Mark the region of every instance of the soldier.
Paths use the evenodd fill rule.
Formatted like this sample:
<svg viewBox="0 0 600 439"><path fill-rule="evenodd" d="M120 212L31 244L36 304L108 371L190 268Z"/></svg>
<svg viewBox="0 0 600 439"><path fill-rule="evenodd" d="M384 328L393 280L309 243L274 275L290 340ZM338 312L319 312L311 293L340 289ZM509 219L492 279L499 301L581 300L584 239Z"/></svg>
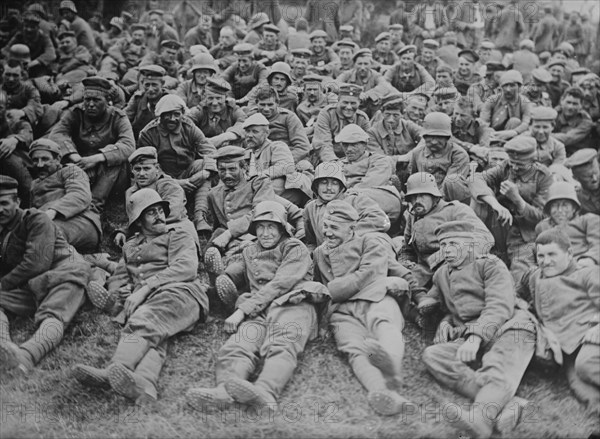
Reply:
<svg viewBox="0 0 600 439"><path fill-rule="evenodd" d="M206 92L207 79L212 77L217 74L217 67L214 60L210 54L200 54L190 69L188 70L188 74L191 78L180 83L175 92L186 104L188 108L192 109L200 104L204 103Z"/></svg>
<svg viewBox="0 0 600 439"><path fill-rule="evenodd" d="M535 326L517 297L509 271L501 260L489 254L477 227L462 221L451 221L436 227L435 232L445 264L433 275L433 286L426 297L442 302L447 314L439 325L433 345L426 348L422 357L427 369L439 382L472 400L474 404L466 413L462 411L458 421L458 429L467 431L472 437L489 438L495 428L502 434L513 429L518 421L518 415L529 402L514 396L535 351ZM481 356L481 366L475 370L468 366L477 359Z"/></svg>
<svg viewBox="0 0 600 439"><path fill-rule="evenodd" d="M530 102L519 93L524 82L522 76L517 70L510 70L503 73L500 79L500 83L501 91L485 101L482 107L480 117L483 123L490 127L495 131L493 136L503 140L509 140L521 134L527 130L531 120L530 112L531 108Z"/></svg>
<svg viewBox="0 0 600 439"><path fill-rule="evenodd" d="M92 56L85 46L77 44L76 36L73 31L63 31L58 35L59 45L57 53L58 57L56 62L57 80L72 83L77 83L87 76L91 70Z"/></svg>
<svg viewBox="0 0 600 439"><path fill-rule="evenodd" d="M207 203L208 192L211 186L211 172L216 172L214 161L207 157L215 152L215 147L207 141L204 135L184 113L186 109L185 105L179 96L170 94L162 97L156 105L155 112L156 118L141 131L137 144L138 148L145 146L155 147L158 153L158 159L161 169L175 180L190 196L194 204L194 216L193 221L199 235L210 233L211 228L206 221Z"/></svg>
<svg viewBox="0 0 600 439"><path fill-rule="evenodd" d="M596 74L589 73L580 78L576 85L581 88L584 97L582 103L582 107L590 116L593 121L596 122L600 119L600 79Z"/></svg>
<svg viewBox="0 0 600 439"><path fill-rule="evenodd" d="M433 91L432 96L433 98L431 102L431 111L444 113L450 117L452 117L454 110L455 104L459 98L460 95L456 87L453 86L449 87L441 87L437 86Z"/></svg>
<svg viewBox="0 0 600 439"><path fill-rule="evenodd" d="M280 29L273 24L267 23L262 26L263 30L260 41L254 45L254 57L258 59L264 66L269 66L278 61L284 61L287 54L287 48L279 39Z"/></svg>
<svg viewBox="0 0 600 439"><path fill-rule="evenodd" d="M522 281L519 288L521 294L530 297L530 302L543 329L539 331L545 338L539 342L550 350L549 357L553 362L563 366L569 385L578 399L587 405L588 410L596 414L600 412L600 390L598 348L600 344L600 325L598 321L600 283L598 266L579 267L573 256L573 249L568 237L563 231L553 229L543 232L536 239L536 251L539 268L531 271Z"/></svg>
<svg viewBox="0 0 600 439"><path fill-rule="evenodd" d="M338 55L329 47L326 47L326 42L328 35L324 30L315 30L309 36L311 43L310 51L311 49L310 65L309 69L314 73L328 76L332 73L334 66L340 62Z"/></svg>
<svg viewBox="0 0 600 439"><path fill-rule="evenodd" d="M577 195L581 205L581 209L582 213L592 213L600 215L600 167L598 161L598 155L597 151L591 148L585 148L577 151L566 160L565 165L572 170L573 178L580 183L580 186Z"/></svg>
<svg viewBox="0 0 600 439"><path fill-rule="evenodd" d="M24 207L30 205L30 192L32 180L30 172L31 164L28 154L28 150L33 138L33 134L31 126L27 120L22 110L7 110L7 96L4 90L0 90L0 158L3 162L0 166L0 175L7 175L12 177L19 183L19 196Z"/></svg>
<svg viewBox="0 0 600 439"><path fill-rule="evenodd" d="M445 201L462 200L466 193L462 194L454 184L461 176L466 178L469 173L469 158L466 151L451 139L452 134L451 127L452 121L445 113L433 112L425 116L422 134L423 139L412 152L408 168L409 175L419 172L425 172L433 174L438 186L444 194Z"/></svg>
<svg viewBox="0 0 600 439"><path fill-rule="evenodd" d="M324 77L317 75L306 75L304 78L303 95L303 99L298 105L296 112L301 121L306 128L306 133L309 141L312 141L316 119L319 113L323 108L329 104L328 96L324 92L322 82Z"/></svg>
<svg viewBox="0 0 600 439"><path fill-rule="evenodd" d="M572 155L575 151L585 148L593 148L598 146L597 140L594 135L594 124L589 114L582 109L583 93L581 89L577 86L566 89L560 100L560 104L556 109L558 113L552 136L564 144L568 156Z"/></svg>
<svg viewBox="0 0 600 439"><path fill-rule="evenodd" d="M366 132L370 126L368 116L362 111L358 109L360 102L360 95L362 92L362 87L350 84L343 84L339 86L339 101L335 104L329 105L322 109L317 118L313 139L314 161L321 162L333 161L338 157L343 157L343 151L340 146L334 142L335 136L340 132L342 128L348 124L353 123L359 126Z"/></svg>
<svg viewBox="0 0 600 439"><path fill-rule="evenodd" d="M84 93L84 103L64 111L57 125L52 128L49 138L60 145L63 163L72 163L84 169L90 178L92 193L92 207L99 213L103 211L104 204L110 194L126 186L127 174L126 160L136 147L131 125L125 113L109 104L108 97L111 87L107 80L99 77L92 77L83 79Z"/></svg>
<svg viewBox="0 0 600 439"><path fill-rule="evenodd" d="M69 0L65 0L60 3L59 9L59 13L63 20L61 27L65 22L69 26L63 29L74 32L76 40L76 46L82 46L86 48L92 57L96 57L98 51L92 28L84 19L80 17L74 3Z"/></svg>
<svg viewBox="0 0 600 439"><path fill-rule="evenodd" d="M544 93L547 93L548 85L552 80L552 75L544 68L536 68L531 73L531 80L526 84L521 93L534 105L539 106L543 106L543 97Z"/></svg>
<svg viewBox="0 0 600 439"><path fill-rule="evenodd" d="M260 88L257 94L255 103L258 113L262 114L269 122L269 140L282 142L288 146L293 158L295 164L308 159L311 147L301 121L294 112L280 106L279 95L273 86Z"/></svg>
<svg viewBox="0 0 600 439"><path fill-rule="evenodd" d="M214 58L216 63L221 70L227 69L230 65L234 63L236 59L234 52L234 47L237 42L235 31L229 26L223 26L219 32L219 40L217 44L209 48L209 52Z"/></svg>
<svg viewBox="0 0 600 439"><path fill-rule="evenodd" d="M466 96L472 101L477 112L479 114L485 102L487 102L491 97L497 93L501 77L505 69L502 63L489 61L485 65L485 77L479 82L471 85L468 90Z"/></svg>
<svg viewBox="0 0 600 439"><path fill-rule="evenodd" d="M129 229L136 232L123 247L123 256L116 271L125 273L127 286L131 292L125 301L123 313L127 320L115 352L107 367L101 369L77 363L72 372L73 377L86 386L109 389L141 405L157 399L157 385L159 374L165 362L169 338L180 332L192 330L198 321L204 321L208 314L208 298L198 276L198 262L197 249L193 236L184 228L167 226L166 218L169 214L169 205L152 189L144 188L133 194L126 205Z"/></svg>
<svg viewBox="0 0 600 439"><path fill-rule="evenodd" d="M465 96L470 86L481 81L480 75L475 70L475 64L479 59L477 53L471 50L463 50L458 53L459 57L458 68L454 75L453 82L461 95Z"/></svg>
<svg viewBox="0 0 600 439"><path fill-rule="evenodd" d="M226 99L231 92L231 86L227 82L220 78L209 77L206 81L204 96L203 100L189 112L188 116L214 146L218 148L227 143L231 142L235 143L240 142L243 137L243 133L242 124L246 118L246 113L230 100Z"/></svg>
<svg viewBox="0 0 600 439"><path fill-rule="evenodd" d="M552 51L554 48L554 43L558 38L558 30L559 24L553 14L553 10L552 5L546 5L544 8L544 15L537 24L531 37L535 44L535 51L539 54L545 51Z"/></svg>
<svg viewBox="0 0 600 439"><path fill-rule="evenodd" d="M433 77L435 77L437 69L439 66L443 65L443 61L436 56L436 50L440 47L438 41L431 39L427 39L423 41L420 55L415 58L415 62L419 64L424 67L427 72Z"/></svg>
<svg viewBox="0 0 600 439"><path fill-rule="evenodd" d="M311 54L310 50L306 48L299 48L290 51L292 55L292 59L289 61L292 68L290 75L292 79L292 85L295 87L302 87L304 84L304 77L309 75L307 72L307 68L309 64L309 61Z"/></svg>
<svg viewBox="0 0 600 439"><path fill-rule="evenodd" d="M395 64L399 59L397 54L391 50L391 36L389 32L382 32L375 37L376 48L373 51L373 60L375 64L374 68L378 68L380 72L384 72L388 68Z"/></svg>
<svg viewBox="0 0 600 439"><path fill-rule="evenodd" d="M268 23L270 23L270 20L267 14L263 12L259 12L252 16L248 24L248 28L249 30L243 40L243 43L247 43L251 45L257 44L260 40L262 33L263 26Z"/></svg>
<svg viewBox="0 0 600 439"><path fill-rule="evenodd" d="M596 266L600 264L600 216L592 213L579 214L581 206L574 186L567 182L555 182L549 188L547 201L544 207L546 218L536 225L536 236L549 229L560 229L567 235L571 244L574 259L579 267Z"/></svg>
<svg viewBox="0 0 600 439"><path fill-rule="evenodd" d="M172 89L177 89L179 73L181 66L177 60L178 53L182 46L178 41L170 39L160 42L160 48L156 51L150 51L144 56L140 62L140 67L150 65L158 65L165 69L166 75L170 77L167 88Z"/></svg>
<svg viewBox="0 0 600 439"><path fill-rule="evenodd" d="M440 64L435 71L435 85L438 87L453 87L453 71L451 67L445 64Z"/></svg>
<svg viewBox="0 0 600 439"><path fill-rule="evenodd" d="M342 73L352 70L354 67L354 63L353 59L354 53L360 48L357 44L351 41L342 40L336 43L339 59L339 63L333 65L331 75L332 77L337 79Z"/></svg>
<svg viewBox="0 0 600 439"><path fill-rule="evenodd" d="M418 93L410 94L404 98L404 108L403 115L404 119L411 121L415 123L420 126L422 126L427 111L428 103L430 99L428 95L423 93ZM402 93L400 96L402 100Z"/></svg>
<svg viewBox="0 0 600 439"><path fill-rule="evenodd" d="M509 160L503 162L499 165L482 173L476 173L470 182L475 211L494 235L498 251L503 255L505 245L510 269L516 282L536 262L532 244L535 239L535 227L543 218L543 210L552 180L551 175L547 168L535 161L537 144L532 137L519 136L506 143L504 147L509 156Z"/></svg>
<svg viewBox="0 0 600 439"><path fill-rule="evenodd" d="M241 102L248 102L242 99L255 87L261 83L266 83L268 73L266 67L260 63L254 61L252 55L254 48L251 44L245 43L235 45L234 49L237 59L237 61L229 66L222 74L223 78L230 83L233 91L233 95L235 99Z"/></svg>
<svg viewBox="0 0 600 439"><path fill-rule="evenodd" d="M557 172L563 175L568 175L568 172L563 172L560 170L563 166L566 159L565 147L563 143L557 140L551 135L556 122L558 113L554 109L540 106L533 109L531 113L532 120L529 132L530 135L536 139L537 145L536 153L537 153L536 161L545 166L553 173Z"/></svg>
<svg viewBox="0 0 600 439"><path fill-rule="evenodd" d="M140 66L140 75L142 75L141 84L141 89L134 93L124 110L131 123L136 140L143 128L155 118L154 113L157 102L168 93L164 88L164 79L166 72L161 66L155 65Z"/></svg>
<svg viewBox="0 0 600 439"><path fill-rule="evenodd" d="M461 97L455 104L452 120L452 133L453 139L457 145L461 146L469 155L470 159L482 165L487 164L488 154L488 149L492 132L491 128L482 126L479 121L475 116L475 110L473 102L466 97Z"/></svg>
<svg viewBox="0 0 600 439"><path fill-rule="evenodd" d="M273 412L277 411L277 401L296 368L298 355L302 353L307 343L318 336L318 320L315 304L329 299L327 289L322 285L312 281L312 263L309 251L303 243L294 238L290 227L287 222L285 207L274 201L263 201L256 206L248 231L258 238L243 250L241 260L230 265L217 280L217 292L228 303L235 302L235 310L225 321L225 331L233 334L219 351L216 369L216 388L191 388L186 393L186 401L197 410L203 410L209 404L224 410L235 402L259 408L267 408ZM264 364L254 383L248 380L255 371L257 363L253 358L264 357ZM262 327L258 336L251 339L242 335L250 328ZM289 324L297 329L298 337L289 337ZM238 295L238 289L249 292Z"/></svg>
<svg viewBox="0 0 600 439"><path fill-rule="evenodd" d="M33 164L32 173L36 179L32 181L31 192L31 205L46 214L62 231L68 243L74 247L81 253L92 253L96 251L101 240L102 234L100 215L91 208L92 196L88 176L83 170L73 164L61 165L61 153L60 146L50 139L37 139L31 144L29 152Z"/></svg>
<svg viewBox="0 0 600 439"><path fill-rule="evenodd" d="M124 28L124 23L122 17L112 17L110 21L108 30L104 32L100 35L101 48L104 52L110 47L118 40L124 37L127 33Z"/></svg>
<svg viewBox="0 0 600 439"><path fill-rule="evenodd" d="M391 270L396 261L390 260L385 235L377 233L359 235L355 232L359 216L355 209L345 201L336 200L329 202L323 222L324 243L314 251L315 268L314 279L323 283L329 290L332 299L329 322L339 350L348 355L348 360L355 375L368 392L367 401L378 414L388 416L404 412L409 402L398 393L401 381L400 377L404 346L402 331L404 320L397 302L390 294L401 297L408 291L408 283L400 277L388 277L396 274Z"/></svg>
<svg viewBox="0 0 600 439"><path fill-rule="evenodd" d="M314 199L308 202L305 207L303 213L306 234L305 243L311 251L325 242L325 237L323 229L323 219L327 211L327 204L334 200L342 200L351 204L356 210L359 216L357 223L356 234L362 234L373 232L386 233L390 227L390 220L388 216L370 195L369 190L347 189L347 183L342 166L336 163L323 163L316 167L312 188L314 195Z"/></svg>
<svg viewBox="0 0 600 439"><path fill-rule="evenodd" d="M204 13L198 17L196 25L188 30L185 34L183 41L185 49L188 53L192 46L197 45L202 45L208 48L212 48L214 44L212 33L212 16L206 13Z"/></svg>
<svg viewBox="0 0 600 439"><path fill-rule="evenodd" d="M107 55L101 60L100 71L116 71L121 79L128 71L138 66L148 51L146 44L146 34L147 28L145 24L134 23L129 30L131 37L124 37L114 42L114 44L107 48Z"/></svg>
<svg viewBox="0 0 600 439"><path fill-rule="evenodd" d="M273 64L267 77L267 84L273 88L277 93L280 108L295 112L298 104L298 96L297 89L292 83L291 68L287 63L281 62L277 62ZM245 97L244 101L250 102L249 112L256 108L256 98L260 91L265 89L267 85L255 88Z"/></svg>
<svg viewBox="0 0 600 439"><path fill-rule="evenodd" d="M151 51L158 52L163 46L163 42L171 40L178 42L179 40L179 36L176 30L164 22L164 10L156 9L149 11L148 16L150 27L150 34L151 36L148 42L148 45ZM150 63L154 65L154 62ZM177 49L181 47L180 45Z"/></svg>
<svg viewBox="0 0 600 439"><path fill-rule="evenodd" d="M571 85L563 79L565 68L565 64L564 60L558 59L552 59L544 66L550 72L552 79L547 86L547 90L550 96L553 107L557 107L564 92Z"/></svg>
<svg viewBox="0 0 600 439"><path fill-rule="evenodd" d="M43 114L43 109L39 92L31 82L27 81L23 78L23 67L19 61L12 59L3 63L2 82L2 89L6 94L5 109L10 110L14 109L23 111L29 123L33 126L35 126Z"/></svg>
<svg viewBox="0 0 600 439"><path fill-rule="evenodd" d="M393 52L397 54L400 49L406 45L403 41L404 26L399 23L392 23L388 28L390 35L390 48Z"/></svg>
<svg viewBox="0 0 600 439"><path fill-rule="evenodd" d="M23 26L21 31L17 32L3 48L2 53L8 58L10 48L16 44L24 44L29 48L31 56L31 61L28 66L30 77L36 77L52 73L52 64L56 59L56 54L55 47L49 35L40 29L40 17L31 11L23 15Z"/></svg>
<svg viewBox="0 0 600 439"><path fill-rule="evenodd" d="M426 71L424 67L414 61L414 57L416 52L416 46L409 45L402 48L398 53L400 61L385 72L384 78L405 97L411 92L418 92L427 93L434 87L435 82L430 74Z"/></svg>
<svg viewBox="0 0 600 439"><path fill-rule="evenodd" d="M532 71L541 65L538 57L534 52L534 42L529 39L525 39L519 42L519 49L512 54L512 68L521 72L526 83L530 80Z"/></svg>
<svg viewBox="0 0 600 439"><path fill-rule="evenodd" d="M40 361L59 344L63 337L64 331L86 299L84 289L87 284L90 273L90 267L74 249L69 246L59 229L46 214L35 209L22 210L19 206L20 201L17 195L18 182L9 176L0 176L0 240L3 244L1 250L2 264L0 270L0 359L5 367L16 370L24 375L29 374ZM20 316L29 316L33 314L37 330L34 336L20 346L11 341L9 330L9 320L4 312L10 312Z"/></svg>

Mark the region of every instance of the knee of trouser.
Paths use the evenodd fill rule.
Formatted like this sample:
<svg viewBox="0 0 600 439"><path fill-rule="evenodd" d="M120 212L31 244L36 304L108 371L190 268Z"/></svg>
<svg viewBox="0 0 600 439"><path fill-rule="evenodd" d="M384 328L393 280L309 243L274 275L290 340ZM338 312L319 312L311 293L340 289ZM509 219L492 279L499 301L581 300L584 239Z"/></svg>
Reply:
<svg viewBox="0 0 600 439"><path fill-rule="evenodd" d="M598 369L599 365L597 360L595 361L591 356L587 354L585 347L580 351L575 360L574 368L576 375L584 381L589 382L593 376L598 376Z"/></svg>
<svg viewBox="0 0 600 439"><path fill-rule="evenodd" d="M440 345L431 345L424 349L422 356L422 360L425 365L429 368L433 365L440 363Z"/></svg>

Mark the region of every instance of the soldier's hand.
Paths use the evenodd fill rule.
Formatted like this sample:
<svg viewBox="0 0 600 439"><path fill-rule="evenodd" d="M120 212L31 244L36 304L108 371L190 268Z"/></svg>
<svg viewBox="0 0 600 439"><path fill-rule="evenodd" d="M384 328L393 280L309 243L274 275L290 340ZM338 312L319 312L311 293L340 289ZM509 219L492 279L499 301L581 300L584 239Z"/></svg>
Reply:
<svg viewBox="0 0 600 439"><path fill-rule="evenodd" d="M238 309L230 316L225 320L224 325L224 330L228 333L232 333L236 332L238 327L241 323L244 320L245 316L244 312Z"/></svg>
<svg viewBox="0 0 600 439"><path fill-rule="evenodd" d="M49 209L44 212L50 219L50 220L54 220L57 214L57 212L56 211L52 209Z"/></svg>
<svg viewBox="0 0 600 439"><path fill-rule="evenodd" d="M0 158L4 158L10 156L16 148L19 142L17 138L11 137L10 138L6 138L1 140L0 143Z"/></svg>
<svg viewBox="0 0 600 439"><path fill-rule="evenodd" d="M446 320L442 320L438 326L436 333L433 340L434 344L447 343L451 338L453 332L453 328L451 324Z"/></svg>
<svg viewBox="0 0 600 439"><path fill-rule="evenodd" d="M456 353L456 358L460 361L467 363L474 361L476 359L477 353L480 347L482 340L479 336L471 334L465 341L458 349Z"/></svg>
<svg viewBox="0 0 600 439"><path fill-rule="evenodd" d="M508 198L513 201L517 200L520 196L519 191L517 184L511 181L506 180L501 183L500 188L500 193Z"/></svg>
<svg viewBox="0 0 600 439"><path fill-rule="evenodd" d="M592 267L596 265L596 264L595 260L589 257L585 257L585 256L578 259L577 262L578 267L582 268L587 267Z"/></svg>
<svg viewBox="0 0 600 439"><path fill-rule="evenodd" d="M212 244L222 249L226 247L229 243L231 239L231 232L228 231L230 230L227 230L213 240Z"/></svg>
<svg viewBox="0 0 600 439"><path fill-rule="evenodd" d="M182 179L180 180L176 180L177 183L182 187L185 192L191 192L196 190L198 188L188 179Z"/></svg>
<svg viewBox="0 0 600 439"><path fill-rule="evenodd" d="M507 225L512 225L513 221L513 219L512 215L509 210L505 208L505 207L498 203L497 204L497 205L491 207L497 213L498 217L498 219L503 226Z"/></svg>
<svg viewBox="0 0 600 439"><path fill-rule="evenodd" d="M88 170L93 168L98 164L104 161L104 155L100 153L85 157L82 157L78 164L78 166L85 170Z"/></svg>
<svg viewBox="0 0 600 439"><path fill-rule="evenodd" d="M589 343L593 344L600 345L600 324L597 324L588 330L585 334L583 340L584 343Z"/></svg>
<svg viewBox="0 0 600 439"><path fill-rule="evenodd" d="M134 311L143 303L151 289L147 286L144 286L139 289L130 295L126 300L124 306L124 311L128 319Z"/></svg>
<svg viewBox="0 0 600 439"><path fill-rule="evenodd" d="M114 244L119 247L123 247L126 241L126 236L124 233L120 232L117 232L114 238Z"/></svg>

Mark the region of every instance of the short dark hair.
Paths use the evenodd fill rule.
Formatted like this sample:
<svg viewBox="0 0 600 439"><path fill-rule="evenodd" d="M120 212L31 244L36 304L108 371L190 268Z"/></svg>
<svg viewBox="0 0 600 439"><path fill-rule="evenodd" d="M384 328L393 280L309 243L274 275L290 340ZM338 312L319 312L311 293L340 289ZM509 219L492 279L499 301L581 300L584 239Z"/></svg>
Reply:
<svg viewBox="0 0 600 439"><path fill-rule="evenodd" d="M256 96L255 101L257 102L260 100L262 100L274 98L275 102L279 103L279 96L277 91L274 87L270 86L262 86L264 87L260 87Z"/></svg>
<svg viewBox="0 0 600 439"><path fill-rule="evenodd" d="M556 243L563 251L567 251L571 248L571 244L568 236L562 231L556 228L552 228L543 232L537 237L535 242L536 246L539 245L546 245Z"/></svg>
<svg viewBox="0 0 600 439"><path fill-rule="evenodd" d="M563 99L568 96L571 96L582 101L584 97L583 92L581 88L577 86L571 86L565 90L561 98L562 99Z"/></svg>
<svg viewBox="0 0 600 439"><path fill-rule="evenodd" d="M5 61L4 62L4 68L8 67L11 68L17 68L15 67L23 68L21 61L12 58Z"/></svg>

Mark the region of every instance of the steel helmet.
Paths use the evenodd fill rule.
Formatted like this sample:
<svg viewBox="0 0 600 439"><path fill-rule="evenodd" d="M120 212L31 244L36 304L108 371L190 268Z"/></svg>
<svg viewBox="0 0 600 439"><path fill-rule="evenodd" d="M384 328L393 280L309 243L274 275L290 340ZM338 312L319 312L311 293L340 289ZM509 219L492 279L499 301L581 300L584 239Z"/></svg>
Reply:
<svg viewBox="0 0 600 439"><path fill-rule="evenodd" d="M274 201L261 201L253 210L253 214L251 222L248 229L249 233L256 235L256 223L260 221L271 221L282 225L288 236L294 236L287 221L287 213L285 208L281 203Z"/></svg>
<svg viewBox="0 0 600 439"><path fill-rule="evenodd" d="M287 79L289 84L293 83L291 75L291 69L290 65L284 62L277 62L272 65L271 70L268 76L268 80L270 81L271 77L276 73L278 73L284 75Z"/></svg>
<svg viewBox="0 0 600 439"><path fill-rule="evenodd" d="M127 225L130 227L137 221L144 211L146 209L154 205L159 204L163 206L166 218L170 213L169 202L163 200L155 190L148 188L142 188L131 195L126 203L126 212L129 220Z"/></svg>
<svg viewBox="0 0 600 439"><path fill-rule="evenodd" d="M213 73L217 73L217 67L213 56L208 53L200 53L193 58L193 64L188 73L192 73L197 70L204 69L213 71Z"/></svg>
<svg viewBox="0 0 600 439"><path fill-rule="evenodd" d="M567 182L554 182L549 188L548 193L548 197L546 202L544 206L544 213L549 214L550 207L552 202L558 200L567 200L571 201L576 204L578 210L581 206L581 205L578 199L576 191L574 186Z"/></svg>
<svg viewBox="0 0 600 439"><path fill-rule="evenodd" d="M317 184L319 179L328 178L332 178L338 180L342 185L345 191L347 187L347 183L345 177L343 173L343 169L342 165L338 162L326 162L318 165L315 171L314 178L311 187L312 191L317 195Z"/></svg>
<svg viewBox="0 0 600 439"><path fill-rule="evenodd" d="M450 117L444 113L438 112L433 112L426 115L423 122L423 131L422 135L430 135L452 137L451 126L452 122Z"/></svg>
<svg viewBox="0 0 600 439"><path fill-rule="evenodd" d="M435 177L431 174L423 172L417 172L409 177L406 184L407 188L406 197L414 195L423 194L427 194L431 195L435 197L443 197L439 189L438 189Z"/></svg>

